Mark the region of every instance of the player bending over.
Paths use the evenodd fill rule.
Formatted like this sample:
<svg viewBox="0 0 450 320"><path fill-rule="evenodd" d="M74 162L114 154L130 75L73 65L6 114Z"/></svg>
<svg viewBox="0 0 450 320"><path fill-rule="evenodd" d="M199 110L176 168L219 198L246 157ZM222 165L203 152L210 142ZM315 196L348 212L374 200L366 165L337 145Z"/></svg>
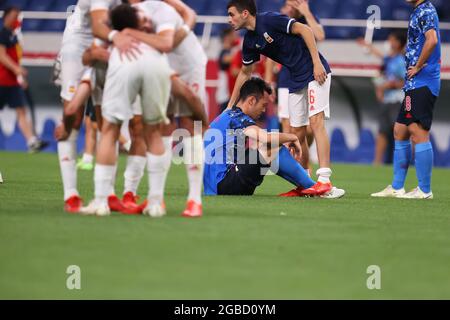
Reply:
<svg viewBox="0 0 450 320"><path fill-rule="evenodd" d="M261 184L268 169L273 167L276 174L295 185L298 190L298 196L322 196L328 191L314 189L314 193L309 192L309 188L316 184L298 162L301 156L301 147L297 135L286 133L268 133L256 125L256 120L265 112L272 89L262 80L257 78L252 78L244 83L241 87L237 104L223 113L212 122L210 128L205 135L205 162L204 185L206 195L252 195L257 187ZM340 198L346 193L342 190L334 188L333 193L328 198ZM295 156L291 154L290 149Z"/></svg>

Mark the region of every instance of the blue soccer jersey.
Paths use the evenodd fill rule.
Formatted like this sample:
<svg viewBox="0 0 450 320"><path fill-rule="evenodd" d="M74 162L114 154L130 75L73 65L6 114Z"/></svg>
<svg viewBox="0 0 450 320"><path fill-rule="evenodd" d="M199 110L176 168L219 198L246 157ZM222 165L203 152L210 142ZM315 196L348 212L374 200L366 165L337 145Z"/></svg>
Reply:
<svg viewBox="0 0 450 320"><path fill-rule="evenodd" d="M410 79L406 79L404 90L408 91L427 86L433 94L438 97L440 89L441 46L440 42L439 19L435 8L430 1L426 1L415 8L411 16L408 32L408 40L406 52L406 67L415 66L417 63L423 49L426 40L425 35L426 32L433 29L436 30L438 38L438 44L427 61L424 63L428 64L414 77Z"/></svg>
<svg viewBox="0 0 450 320"><path fill-rule="evenodd" d="M211 123L210 128L205 134L205 152L204 183L204 191L205 195L217 195L217 186L224 178L231 166L237 162L240 151L245 150L245 146L247 139L244 134L244 129L250 126L256 125L255 121L247 115L238 107L234 107L225 111L220 115Z"/></svg>
<svg viewBox="0 0 450 320"><path fill-rule="evenodd" d="M243 44L243 65L250 65L260 60L260 55L262 54L283 65L290 71L290 79L288 85L290 92L293 93L306 88L310 82L314 80L314 68L311 56L305 42L301 37L291 34L291 29L296 20L275 12L257 13L256 20L256 26L255 30L246 32ZM327 73L331 72L329 65L323 56L319 54L323 65Z"/></svg>

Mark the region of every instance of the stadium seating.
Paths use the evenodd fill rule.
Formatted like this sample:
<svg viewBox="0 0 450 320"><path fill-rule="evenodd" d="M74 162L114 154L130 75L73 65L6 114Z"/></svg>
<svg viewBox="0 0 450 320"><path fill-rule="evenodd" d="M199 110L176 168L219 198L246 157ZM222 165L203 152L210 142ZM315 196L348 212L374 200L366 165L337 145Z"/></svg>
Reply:
<svg viewBox="0 0 450 320"><path fill-rule="evenodd" d="M368 16L366 12L367 7L371 5L378 5L381 9L381 15L383 19L392 20L408 20L411 13L411 7L403 0L390 1L380 0L311 0L311 7L313 12L320 18L351 19L364 19ZM57 11L62 12L67 11L68 7L75 4L78 0L0 0L0 9L13 4L27 11ZM229 0L185 0L185 2L195 10L200 15L226 15L226 5ZM26 20L24 23L24 31L32 31L61 32L64 28L65 20ZM364 29L360 28L326 28L327 38L332 39L346 39L358 37L364 35ZM285 0L256 0L260 11L279 11ZM446 0L432 0L437 8L442 21L450 21L450 1ZM387 35L387 29L375 32L375 40L385 39ZM218 25L214 25L212 31L215 36L219 35L224 26ZM442 32L442 39L445 43L450 41L450 31ZM199 35L203 30L203 26L199 25L195 30Z"/></svg>

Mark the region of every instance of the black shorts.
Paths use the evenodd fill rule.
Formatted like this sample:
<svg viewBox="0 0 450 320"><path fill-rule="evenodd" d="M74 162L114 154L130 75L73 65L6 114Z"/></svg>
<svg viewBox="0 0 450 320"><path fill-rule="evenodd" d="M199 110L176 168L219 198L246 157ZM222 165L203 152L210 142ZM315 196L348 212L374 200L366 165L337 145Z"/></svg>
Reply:
<svg viewBox="0 0 450 320"><path fill-rule="evenodd" d="M20 86L0 86L0 110L2 110L5 105L7 105L11 108L18 108L25 107L26 103L25 93L24 92L22 87Z"/></svg>
<svg viewBox="0 0 450 320"><path fill-rule="evenodd" d="M234 164L231 166L223 180L218 184L217 189L218 195L253 195L256 188L261 185L264 179L263 169L268 169L271 165L266 163L260 154L257 150L248 149L246 150L245 159L246 159L244 164ZM257 160L251 163L250 159Z"/></svg>
<svg viewBox="0 0 450 320"><path fill-rule="evenodd" d="M86 104L85 111L85 116L89 117L90 118L92 122L96 122L96 115L95 108L94 106L91 98L89 98Z"/></svg>
<svg viewBox="0 0 450 320"><path fill-rule="evenodd" d="M417 89L411 90L406 92L404 100L399 114L397 118L397 122L408 126L413 123L419 123L425 130L429 131L431 128L433 117L433 112L435 103L437 99L432 93L428 87L422 87Z"/></svg>

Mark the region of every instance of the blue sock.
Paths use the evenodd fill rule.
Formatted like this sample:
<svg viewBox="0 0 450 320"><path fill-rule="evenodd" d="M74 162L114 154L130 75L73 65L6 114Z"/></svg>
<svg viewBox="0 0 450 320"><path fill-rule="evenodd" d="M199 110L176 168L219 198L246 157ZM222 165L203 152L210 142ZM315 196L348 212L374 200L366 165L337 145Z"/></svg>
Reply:
<svg viewBox="0 0 450 320"><path fill-rule="evenodd" d="M404 186L409 165L410 165L412 153L411 148L411 144L409 140L407 141L395 141L394 160L394 176L392 184L392 187L396 190L402 189Z"/></svg>
<svg viewBox="0 0 450 320"><path fill-rule="evenodd" d="M433 162L433 150L431 142L425 142L427 143L416 144L415 149L415 161L416 173L420 189L424 192L428 194L431 190L431 181Z"/></svg>
<svg viewBox="0 0 450 320"><path fill-rule="evenodd" d="M315 183L308 175L306 171L292 156L289 151L286 147L282 146L280 149L277 158L273 161L278 162L274 164L278 167L278 171L276 174L286 180L298 187L300 186L307 189L314 185Z"/></svg>

